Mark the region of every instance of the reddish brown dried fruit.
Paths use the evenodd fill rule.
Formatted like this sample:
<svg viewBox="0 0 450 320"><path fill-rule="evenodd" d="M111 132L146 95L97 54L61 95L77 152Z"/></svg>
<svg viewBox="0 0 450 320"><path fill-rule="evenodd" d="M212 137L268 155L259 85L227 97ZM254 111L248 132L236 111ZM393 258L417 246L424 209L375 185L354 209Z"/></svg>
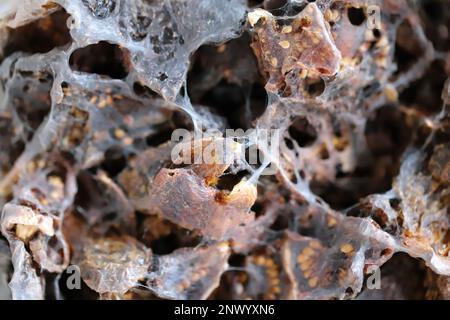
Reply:
<svg viewBox="0 0 450 320"><path fill-rule="evenodd" d="M289 79L305 78L308 74L312 75L331 76L337 73L341 59L341 55L334 42L328 27L321 12L315 3L309 3L301 13L291 19L289 23L284 25L268 12L263 10L255 10L249 14L249 23L254 27L255 39L252 45L261 67L268 75L269 79L265 89L276 94L282 90L288 90L292 93L286 95L295 97L302 94L298 86L297 80L293 83L289 83Z"/></svg>
<svg viewBox="0 0 450 320"><path fill-rule="evenodd" d="M254 214L249 211L256 198L256 189L251 183L243 181L234 187L230 194L218 197L219 190L206 184L202 177L197 176L192 169L162 169L155 178L149 192L149 196L146 205L153 213L157 213L169 220L187 229L197 230L206 236L216 239L226 239L233 228L250 223L254 218Z"/></svg>

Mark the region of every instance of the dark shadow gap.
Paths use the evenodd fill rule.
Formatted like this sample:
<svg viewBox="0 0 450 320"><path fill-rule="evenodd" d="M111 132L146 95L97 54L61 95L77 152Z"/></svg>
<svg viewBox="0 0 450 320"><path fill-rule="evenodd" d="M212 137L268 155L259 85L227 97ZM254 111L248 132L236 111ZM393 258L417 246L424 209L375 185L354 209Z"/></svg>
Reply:
<svg viewBox="0 0 450 320"><path fill-rule="evenodd" d="M128 75L130 64L128 52L118 45L109 43L104 41L102 41L96 44L92 44L74 51L71 55L69 61L70 68L75 71L98 74L98 75L107 76L114 79L123 79Z"/></svg>
<svg viewBox="0 0 450 320"><path fill-rule="evenodd" d="M32 54L41 53L46 53L57 47L60 47L69 44L71 40L70 32L67 26L67 19L71 16L64 11L63 9L47 16L15 29L9 29L9 35L4 50L4 59L15 52L24 52Z"/></svg>

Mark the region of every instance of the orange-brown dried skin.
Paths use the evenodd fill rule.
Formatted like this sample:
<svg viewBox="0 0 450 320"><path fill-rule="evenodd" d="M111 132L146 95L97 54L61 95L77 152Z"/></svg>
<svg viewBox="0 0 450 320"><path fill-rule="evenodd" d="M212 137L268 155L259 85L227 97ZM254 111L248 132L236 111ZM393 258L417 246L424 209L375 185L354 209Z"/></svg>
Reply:
<svg viewBox="0 0 450 320"><path fill-rule="evenodd" d="M326 21L316 4L311 3L288 24L283 26L269 13L264 14L257 20L250 15L249 22L254 24L254 39L252 46L261 68L266 73L269 80L265 88L271 92L277 92L284 87L286 74L292 72L300 75L303 69L308 73L323 76L332 76L338 72L341 59L341 55L334 43ZM296 88L291 88L294 93L298 92Z"/></svg>
<svg viewBox="0 0 450 320"><path fill-rule="evenodd" d="M229 194L221 193L217 189L206 184L204 178L198 175L191 169L164 169L156 175L146 201L147 207L161 214L161 216L185 228L192 230L197 230L202 234L216 239L220 239L237 227L243 224L247 224L254 220L254 214L249 211L256 199L256 187L245 181L238 183Z"/></svg>

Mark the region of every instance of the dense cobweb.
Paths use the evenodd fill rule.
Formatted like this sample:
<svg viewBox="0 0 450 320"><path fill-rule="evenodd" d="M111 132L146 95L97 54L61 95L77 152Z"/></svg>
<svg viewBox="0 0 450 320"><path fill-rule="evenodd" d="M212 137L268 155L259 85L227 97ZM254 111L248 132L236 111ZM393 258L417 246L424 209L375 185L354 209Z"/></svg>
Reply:
<svg viewBox="0 0 450 320"><path fill-rule="evenodd" d="M450 112L449 51L450 5L440 1L373 0L259 1L229 0L29 0L20 2L8 0L0 4L0 148L0 206L2 210L0 248L0 297L19 299L69 298L136 299L200 299L213 298L248 299L449 298L450 260ZM195 133L191 151L203 152L214 145L229 145L226 161L188 164L174 162L171 135L176 128ZM83 288L70 291L67 286L68 267L78 266ZM371 292L364 282L381 267L383 289ZM401 270L411 270L416 288L406 282ZM277 132L270 145L261 142L263 133ZM249 151L259 153L256 164L248 159ZM241 129L240 134L226 135L227 129ZM403 294L393 293L394 288L402 288ZM198 138L202 132L215 132Z"/></svg>

